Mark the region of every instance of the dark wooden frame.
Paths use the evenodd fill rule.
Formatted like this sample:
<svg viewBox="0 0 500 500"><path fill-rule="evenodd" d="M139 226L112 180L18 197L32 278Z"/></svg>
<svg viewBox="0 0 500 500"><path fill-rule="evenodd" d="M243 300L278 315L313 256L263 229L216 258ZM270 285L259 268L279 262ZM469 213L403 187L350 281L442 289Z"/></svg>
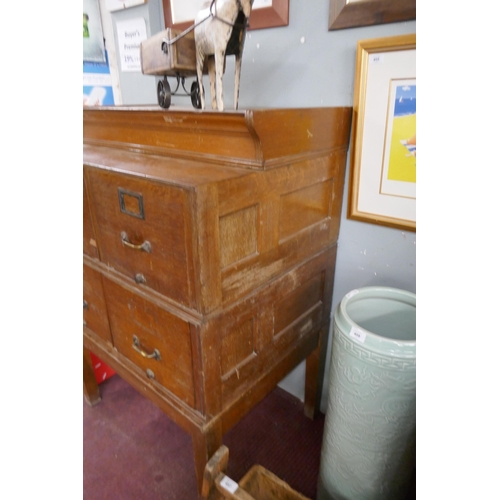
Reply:
<svg viewBox="0 0 500 500"><path fill-rule="evenodd" d="M329 23L329 30L335 30L365 26L397 22L416 19L416 0L360 0L348 2L347 0L330 0Z"/></svg>
<svg viewBox="0 0 500 500"><path fill-rule="evenodd" d="M289 4L290 0L272 0L272 7L259 9L252 11L250 18L250 23L249 30L260 29L283 26L287 26L289 22ZM165 28L172 28L184 30L190 27L194 23L188 22L174 24L172 20L171 4L171 0L162 0L164 13Z"/></svg>

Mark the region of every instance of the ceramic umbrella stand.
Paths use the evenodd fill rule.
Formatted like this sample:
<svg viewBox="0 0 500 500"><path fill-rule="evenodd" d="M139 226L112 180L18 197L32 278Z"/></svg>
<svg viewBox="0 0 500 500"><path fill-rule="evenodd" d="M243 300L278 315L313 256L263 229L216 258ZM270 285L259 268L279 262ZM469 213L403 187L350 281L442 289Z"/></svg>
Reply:
<svg viewBox="0 0 500 500"><path fill-rule="evenodd" d="M415 463L416 401L416 295L409 292L387 287L367 287L352 291L343 298L336 310L334 318L334 329L328 391L329 396L325 422L318 489L318 500L388 500L405 499Z"/></svg>

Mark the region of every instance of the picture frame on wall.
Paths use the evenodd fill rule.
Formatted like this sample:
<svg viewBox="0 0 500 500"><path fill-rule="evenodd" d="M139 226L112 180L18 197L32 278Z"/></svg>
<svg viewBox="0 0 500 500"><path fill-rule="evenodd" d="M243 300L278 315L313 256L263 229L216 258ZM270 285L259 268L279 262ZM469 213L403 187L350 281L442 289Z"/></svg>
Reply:
<svg viewBox="0 0 500 500"><path fill-rule="evenodd" d="M83 62L106 63L106 57L100 9L98 0L83 0Z"/></svg>
<svg viewBox="0 0 500 500"><path fill-rule="evenodd" d="M254 2L249 22L249 30L259 29L283 26L287 26L289 22L289 0L254 0ZM187 29L193 25L196 15L207 0L162 0L164 13L165 27L181 30Z"/></svg>
<svg viewBox="0 0 500 500"><path fill-rule="evenodd" d="M108 11L112 12L132 7L143 4L147 3L147 0L106 0L106 7Z"/></svg>
<svg viewBox="0 0 500 500"><path fill-rule="evenodd" d="M353 122L351 146L351 168L349 184L348 218L406 230L416 231L416 34L358 41L357 47L353 111Z"/></svg>
<svg viewBox="0 0 500 500"><path fill-rule="evenodd" d="M399 22L416 19L416 0L330 0L329 21L329 30L336 30L357 27Z"/></svg>

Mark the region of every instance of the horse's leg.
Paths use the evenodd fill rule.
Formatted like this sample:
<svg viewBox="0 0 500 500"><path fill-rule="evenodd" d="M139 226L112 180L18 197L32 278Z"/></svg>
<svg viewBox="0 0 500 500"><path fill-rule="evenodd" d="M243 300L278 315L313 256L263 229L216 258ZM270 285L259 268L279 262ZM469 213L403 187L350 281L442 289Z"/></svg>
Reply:
<svg viewBox="0 0 500 500"><path fill-rule="evenodd" d="M223 50L216 50L215 53L216 82L216 92L217 108L220 112L224 110L223 95L223 74L224 68L225 50L225 46Z"/></svg>
<svg viewBox="0 0 500 500"><path fill-rule="evenodd" d="M242 58L242 54L241 52L235 56L235 73L234 96L234 110L238 109L239 92L240 80L241 66Z"/></svg>
<svg viewBox="0 0 500 500"><path fill-rule="evenodd" d="M208 70L210 79L211 101L213 110L217 109L216 94L216 75L215 60L214 56L208 56Z"/></svg>
<svg viewBox="0 0 500 500"><path fill-rule="evenodd" d="M198 49L196 53L196 66L197 76L199 88L199 94L201 106L201 109L205 109L205 101L203 81L203 70L205 55L202 51Z"/></svg>

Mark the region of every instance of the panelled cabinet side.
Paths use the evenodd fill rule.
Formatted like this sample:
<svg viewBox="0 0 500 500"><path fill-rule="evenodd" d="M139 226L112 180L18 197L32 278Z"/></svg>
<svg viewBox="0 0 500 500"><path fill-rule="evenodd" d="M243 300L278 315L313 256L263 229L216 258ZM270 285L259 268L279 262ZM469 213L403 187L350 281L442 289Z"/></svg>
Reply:
<svg viewBox="0 0 500 500"><path fill-rule="evenodd" d="M342 149L324 155L293 162L272 169L218 182L219 216L219 232L221 260L219 264L222 299L224 307L240 299L252 290L287 271L304 260L336 243L340 225L340 213L345 172L346 149Z"/></svg>

